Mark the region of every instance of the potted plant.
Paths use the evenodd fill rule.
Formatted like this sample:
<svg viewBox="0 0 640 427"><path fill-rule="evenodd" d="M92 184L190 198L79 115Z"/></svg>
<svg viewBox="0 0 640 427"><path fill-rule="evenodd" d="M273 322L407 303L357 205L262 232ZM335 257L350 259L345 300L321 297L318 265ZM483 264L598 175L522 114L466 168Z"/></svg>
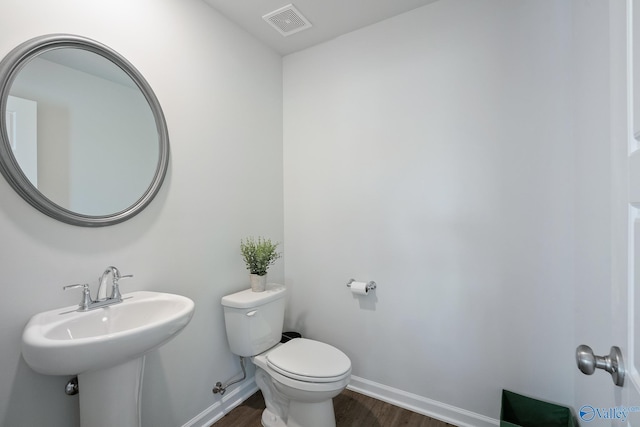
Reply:
<svg viewBox="0 0 640 427"><path fill-rule="evenodd" d="M270 239L259 237L256 239L250 237L240 241L241 252L247 268L250 274L251 289L255 292L260 292L265 290L266 286L267 271L270 266L274 264L276 260L280 258L282 254L276 251L279 243L272 243Z"/></svg>

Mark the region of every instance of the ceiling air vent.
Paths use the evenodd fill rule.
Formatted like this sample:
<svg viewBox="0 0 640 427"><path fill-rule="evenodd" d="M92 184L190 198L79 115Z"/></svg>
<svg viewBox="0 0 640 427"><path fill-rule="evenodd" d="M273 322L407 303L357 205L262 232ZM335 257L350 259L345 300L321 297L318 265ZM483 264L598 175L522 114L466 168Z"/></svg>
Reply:
<svg viewBox="0 0 640 427"><path fill-rule="evenodd" d="M265 15L262 18L276 29L278 32L284 36L288 36L311 27L313 25L291 4L290 4Z"/></svg>

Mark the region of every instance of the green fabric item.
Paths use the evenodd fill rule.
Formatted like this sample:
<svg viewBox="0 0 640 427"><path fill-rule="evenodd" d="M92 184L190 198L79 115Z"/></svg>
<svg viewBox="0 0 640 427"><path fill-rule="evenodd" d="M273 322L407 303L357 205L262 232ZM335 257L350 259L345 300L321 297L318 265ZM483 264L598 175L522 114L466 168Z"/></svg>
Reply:
<svg viewBox="0 0 640 427"><path fill-rule="evenodd" d="M570 409L566 407L542 401L521 395L507 390L503 390L502 395L502 400L500 422L500 427L577 427L578 425L574 418Z"/></svg>

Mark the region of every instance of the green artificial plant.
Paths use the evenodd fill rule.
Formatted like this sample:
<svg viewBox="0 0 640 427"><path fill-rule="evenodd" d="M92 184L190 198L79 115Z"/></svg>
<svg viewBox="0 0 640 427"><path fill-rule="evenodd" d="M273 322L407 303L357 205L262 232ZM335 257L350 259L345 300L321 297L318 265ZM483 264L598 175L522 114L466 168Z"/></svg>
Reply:
<svg viewBox="0 0 640 427"><path fill-rule="evenodd" d="M280 258L282 254L277 252L278 243L272 243L270 239L259 237L256 239L249 237L241 241L241 252L247 268L251 274L262 276L266 275L269 267L274 264L276 260Z"/></svg>

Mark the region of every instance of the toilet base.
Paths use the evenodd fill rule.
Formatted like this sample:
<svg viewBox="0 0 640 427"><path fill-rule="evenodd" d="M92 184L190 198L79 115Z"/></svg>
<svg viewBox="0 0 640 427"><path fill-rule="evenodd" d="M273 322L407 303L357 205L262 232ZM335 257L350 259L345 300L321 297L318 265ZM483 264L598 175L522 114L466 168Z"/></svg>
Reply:
<svg viewBox="0 0 640 427"><path fill-rule="evenodd" d="M262 414L261 424L265 427L336 427L335 418L332 399L324 402L318 403L291 402L288 417L288 422L286 423L278 416L266 408Z"/></svg>
<svg viewBox="0 0 640 427"><path fill-rule="evenodd" d="M273 413L267 409L265 409L262 414L261 423L263 427L288 427L281 418Z"/></svg>
<svg viewBox="0 0 640 427"><path fill-rule="evenodd" d="M309 403L292 401L290 404L287 424L287 427L336 427L332 398L321 402Z"/></svg>

